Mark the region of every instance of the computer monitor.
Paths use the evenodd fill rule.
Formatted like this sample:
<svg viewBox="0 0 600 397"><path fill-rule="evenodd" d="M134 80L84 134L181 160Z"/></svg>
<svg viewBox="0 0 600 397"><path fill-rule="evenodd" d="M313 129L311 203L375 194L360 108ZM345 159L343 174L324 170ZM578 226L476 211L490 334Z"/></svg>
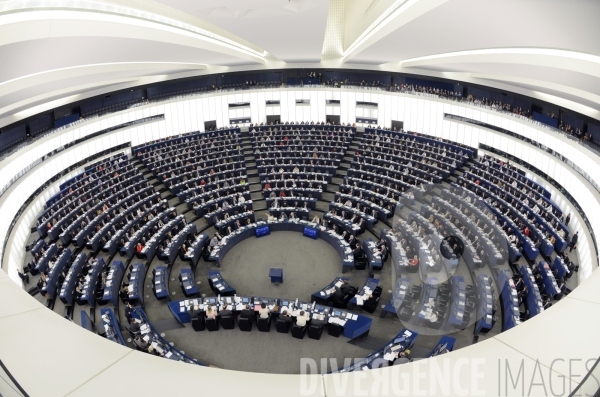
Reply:
<svg viewBox="0 0 600 397"><path fill-rule="evenodd" d="M334 311L334 315L336 316L340 316L341 314L341 312L339 311Z"/></svg>
<svg viewBox="0 0 600 397"><path fill-rule="evenodd" d="M244 303L248 303L249 301L249 299L247 298L242 298L242 302Z"/></svg>
<svg viewBox="0 0 600 397"><path fill-rule="evenodd" d="M211 303L215 303L216 301L216 299L214 298L210 298L209 301Z"/></svg>
<svg viewBox="0 0 600 397"><path fill-rule="evenodd" d="M289 301L282 301L282 306L289 306Z"/></svg>

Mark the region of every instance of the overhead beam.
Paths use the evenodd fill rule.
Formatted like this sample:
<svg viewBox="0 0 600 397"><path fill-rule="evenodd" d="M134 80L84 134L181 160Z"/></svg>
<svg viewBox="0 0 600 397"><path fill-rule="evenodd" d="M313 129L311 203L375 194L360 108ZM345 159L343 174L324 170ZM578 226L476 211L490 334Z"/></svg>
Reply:
<svg viewBox="0 0 600 397"><path fill-rule="evenodd" d="M437 54L404 60L399 64L404 68L434 68L442 71L445 65L461 63L521 64L556 68L590 75L596 77L600 77L600 57L596 55L550 48L489 48L483 49Z"/></svg>
<svg viewBox="0 0 600 397"><path fill-rule="evenodd" d="M263 50L258 51L254 49L203 31L195 31L182 25L163 23L147 19L142 19L127 15L120 15L86 10L68 9L39 10L35 9L30 11L17 12L0 14L0 46L26 41L62 37L105 37L135 39L160 42L206 50L225 54L257 63L264 64L267 59L273 60L272 56Z"/></svg>
<svg viewBox="0 0 600 397"><path fill-rule="evenodd" d="M396 0L388 9L381 13L379 17L372 23L351 43L347 43L342 54L341 62L344 63L350 60L356 55L373 44L394 31L443 4L450 0Z"/></svg>

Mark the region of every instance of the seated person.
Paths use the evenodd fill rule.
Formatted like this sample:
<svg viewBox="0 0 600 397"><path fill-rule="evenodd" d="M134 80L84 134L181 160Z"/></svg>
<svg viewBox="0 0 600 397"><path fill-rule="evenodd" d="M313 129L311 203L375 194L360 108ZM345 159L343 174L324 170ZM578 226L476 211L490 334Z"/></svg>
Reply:
<svg viewBox="0 0 600 397"><path fill-rule="evenodd" d="M140 332L140 328L137 322L135 321L134 321L130 324L129 331L134 334L139 334Z"/></svg>
<svg viewBox="0 0 600 397"><path fill-rule="evenodd" d="M293 321L293 319L289 314L287 310L283 310L279 318L288 323Z"/></svg>
<svg viewBox="0 0 600 397"><path fill-rule="evenodd" d="M265 303L264 302L260 304L262 305L258 311L259 315L260 318L264 319L268 319L270 314L270 310L267 308Z"/></svg>
<svg viewBox="0 0 600 397"><path fill-rule="evenodd" d="M141 335L136 335L132 343L138 348L143 351L146 351L150 345L145 341L142 339Z"/></svg>
<svg viewBox="0 0 600 397"><path fill-rule="evenodd" d="M398 351L394 352L394 359L390 361L393 365L395 363L397 359L406 359L404 360L398 360L399 364L403 363L407 361L412 361L412 357L410 355L410 350L406 350L402 352Z"/></svg>
<svg viewBox="0 0 600 397"><path fill-rule="evenodd" d="M27 284L29 283L29 275L23 273L19 270L17 268L18 275L26 285Z"/></svg>
<svg viewBox="0 0 600 397"><path fill-rule="evenodd" d="M369 298L365 300L363 304L365 306L374 306L377 302L377 298L376 298L371 294L370 294L366 297Z"/></svg>
<svg viewBox="0 0 600 397"><path fill-rule="evenodd" d="M296 319L296 324L301 327L305 327L307 323L307 322L310 318L309 314L304 312L305 311L300 311L299 314Z"/></svg>
<svg viewBox="0 0 600 397"><path fill-rule="evenodd" d="M253 311L248 303L245 307L245 309L240 312L239 318L247 318L252 321L254 320L255 316L254 309Z"/></svg>
<svg viewBox="0 0 600 397"><path fill-rule="evenodd" d="M206 319L209 319L216 320L217 313L216 310L213 309L213 307L209 307L206 311Z"/></svg>
<svg viewBox="0 0 600 397"><path fill-rule="evenodd" d="M227 304L224 304L218 314L219 317L227 316L231 316L232 314L232 312Z"/></svg>
<svg viewBox="0 0 600 397"><path fill-rule="evenodd" d="M342 280L342 283L340 287L339 288L343 294L343 295L347 295L348 294L352 291L352 287L349 285L347 280Z"/></svg>

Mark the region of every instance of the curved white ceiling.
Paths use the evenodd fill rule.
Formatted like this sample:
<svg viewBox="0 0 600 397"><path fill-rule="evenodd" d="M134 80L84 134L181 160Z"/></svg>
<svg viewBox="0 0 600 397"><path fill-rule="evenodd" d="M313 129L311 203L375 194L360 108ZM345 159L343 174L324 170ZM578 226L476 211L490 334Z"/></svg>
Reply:
<svg viewBox="0 0 600 397"><path fill-rule="evenodd" d="M600 13L600 2L577 0L567 2L541 0L492 2L476 0L253 0L154 0L54 0L50 3L31 0L5 0L0 5L0 127L47 108L106 92L161 80L227 71L319 67L358 68L430 75L492 86L547 100L600 119L600 29L595 21ZM77 70L76 75L68 76L67 70Z"/></svg>

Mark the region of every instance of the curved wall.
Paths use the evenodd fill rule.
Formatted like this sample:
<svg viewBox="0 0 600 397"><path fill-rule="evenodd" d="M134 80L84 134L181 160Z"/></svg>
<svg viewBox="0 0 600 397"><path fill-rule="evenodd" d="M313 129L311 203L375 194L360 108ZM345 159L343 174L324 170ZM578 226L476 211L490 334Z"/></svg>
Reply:
<svg viewBox="0 0 600 397"><path fill-rule="evenodd" d="M148 395L189 393L191 383L200 388L209 383L215 386L211 392L216 396L254 393L255 384L262 396L301 395L415 395L420 390L432 394L432 387L444 386L453 395L523 395L520 384L511 387L505 371L505 364L510 366L514 378L522 365L527 389L536 370L544 383L554 382L554 388L572 389L587 371L588 360L600 357L600 341L595 334L600 322L596 314L600 308L600 272L591 273L597 266L596 254L590 242L587 254L580 238L579 253L582 258L580 280L592 275L571 294L557 303L554 308L509 331L449 354L392 368L347 374L300 376L243 373L186 365L154 357L116 345L69 323L43 306L12 281L4 271L0 272L0 357L20 384L31 396L91 396L121 393L129 387ZM96 144L99 151L127 142L136 145L159 138L205 128L203 121L216 120L218 126L227 125L231 118L250 116L253 122L266 121L266 115L281 114L281 121L324 120L326 115L339 114L342 122L354 122L357 116L377 118L380 126L390 125L391 120L404 121L405 129L448 138L476 147L480 142L518 156L548 173L567 189L582 206L596 233L600 232L598 192L572 169L537 148L497 132L445 120L444 113L452 113L498 125L524 136L537 136L568 158L583 165L594 155L584 148L525 121L477 108L436 99L393 93L312 89L298 90L247 91L242 94L219 94L179 99L109 115L101 119L87 121L58 132L2 161L0 177L7 181L30 161L53 145L68 141L69 137L151 115L164 114L165 120L99 137L60 153L39 167L48 169L32 180L34 173L20 179L1 197L0 217L10 221L25 199L41 184L79 159L88 157ZM15 254L4 255L3 267L15 282L12 269L22 265ZM378 107L367 111L356 107L356 100L379 103ZM250 107L230 110L228 103L250 102ZM22 251L24 242L17 238L9 250ZM9 221L0 224L0 241L4 241ZM598 164L594 163L587 168L591 176L598 175ZM266 99L280 99L280 106L265 106ZM543 390L538 386L529 390L529 395L544 395ZM327 106L326 99L340 99L340 106ZM30 208L27 219L34 219L40 208ZM310 99L310 105L296 105L295 99ZM569 203L556 199L563 209L568 211ZM43 198L49 197L54 191L48 190ZM557 343L566 337L569 343Z"/></svg>

